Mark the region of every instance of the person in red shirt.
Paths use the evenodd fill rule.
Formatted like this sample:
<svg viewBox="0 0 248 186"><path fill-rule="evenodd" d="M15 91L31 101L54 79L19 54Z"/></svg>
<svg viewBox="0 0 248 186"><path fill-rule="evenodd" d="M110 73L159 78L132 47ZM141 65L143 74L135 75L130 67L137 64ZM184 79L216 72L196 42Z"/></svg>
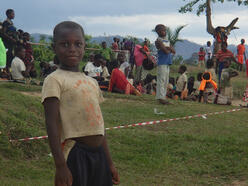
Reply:
<svg viewBox="0 0 248 186"><path fill-rule="evenodd" d="M239 68L240 66L239 70L242 71L243 64L244 58L246 62L245 44L244 46L245 40L243 39L241 39L241 45L240 43L237 47L237 61L238 61L240 65Z"/></svg>
<svg viewBox="0 0 248 186"><path fill-rule="evenodd" d="M130 84L126 78L125 74L119 69L119 66L117 62L116 65L117 68L114 68L114 69L111 74L111 79L110 79L108 91L111 92L115 92L123 94L132 94L140 96L141 94L137 89Z"/></svg>
<svg viewBox="0 0 248 186"><path fill-rule="evenodd" d="M221 73L224 66L224 62L230 61L230 60L235 62L235 63L239 64L238 62L231 51L227 49L227 43L225 42L221 44L221 50L216 53L216 57L217 61L216 65L218 68L216 70L218 69L218 79L220 82Z"/></svg>
<svg viewBox="0 0 248 186"><path fill-rule="evenodd" d="M200 67L204 67L205 65L205 56L206 54L203 48L204 47L200 47L200 51L198 53L198 66Z"/></svg>

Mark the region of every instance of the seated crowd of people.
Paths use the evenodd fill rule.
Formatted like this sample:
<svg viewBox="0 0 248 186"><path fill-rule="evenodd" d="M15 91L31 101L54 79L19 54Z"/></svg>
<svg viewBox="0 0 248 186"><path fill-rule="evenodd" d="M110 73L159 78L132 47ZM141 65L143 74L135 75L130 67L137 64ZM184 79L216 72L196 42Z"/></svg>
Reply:
<svg viewBox="0 0 248 186"><path fill-rule="evenodd" d="M149 72L156 66L156 59L151 53L149 47L149 41L145 39L142 46L124 38L121 43L119 38L114 37L110 48L104 40L101 44L101 48L94 53L89 54L89 60L82 70L85 74L97 80L102 90L119 93L138 95L147 94L156 95L156 77ZM206 66L205 72L199 72L196 77L192 76L187 78L187 68L183 65L179 67L178 72L180 75L176 78L170 77L166 92L166 97L174 99L191 100L208 103L230 104L232 97L232 87L229 79L238 75L236 71L231 70L230 65L230 60L224 61L219 68L218 79L215 70L214 63L210 57L212 55L208 54L208 59L205 66L204 61L200 63L200 58L206 58L202 46L199 53L199 63L201 67ZM17 30L12 21L15 17L14 10L8 9L6 13L7 18L4 22L0 24L0 49L1 53L0 70L0 78L19 80L23 80L26 78L36 78L37 74L35 66L32 47L30 41L30 34L21 30ZM55 55L53 62L39 62L40 70L40 77L44 78L58 68L59 62ZM3 53L6 53L5 62Z"/></svg>

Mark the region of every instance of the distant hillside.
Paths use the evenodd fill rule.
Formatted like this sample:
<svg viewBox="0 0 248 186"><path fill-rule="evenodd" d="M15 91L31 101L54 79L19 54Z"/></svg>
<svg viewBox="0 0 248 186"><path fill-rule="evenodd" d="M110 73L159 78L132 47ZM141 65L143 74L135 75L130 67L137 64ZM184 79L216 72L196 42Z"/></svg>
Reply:
<svg viewBox="0 0 248 186"><path fill-rule="evenodd" d="M192 42L188 40L183 40L182 42L178 42L175 47L176 51L176 55L178 55L182 56L184 60L188 59L192 57L192 54L196 53L199 51L200 47L205 47L205 46ZM120 38L120 41L122 41L124 37L118 35L115 35L111 36L102 36L92 37L91 42L98 44L99 44L103 41L106 41L108 46L110 46L113 41L114 36L115 37ZM53 36L49 35L36 33L35 34L31 34L32 38L33 38L34 42L38 42L40 40L41 36L44 36L46 41L46 42L50 42L52 37ZM228 49L234 53L236 53L236 46L234 45L230 45L229 44ZM143 42L143 39L139 38L138 39L139 42ZM152 50L155 50L155 47L153 43L152 46ZM246 49L248 49L248 47L246 44Z"/></svg>
<svg viewBox="0 0 248 186"><path fill-rule="evenodd" d="M176 45L175 50L176 48L176 53L177 55L181 55L184 59L187 59L191 57L192 53L199 51L199 48L202 46L193 42L191 42L187 40L183 40L183 42L178 42ZM123 38L123 37L116 35L117 36L107 36L109 37L103 36L94 37L90 40L93 42L99 44L103 41L106 41L108 46L110 46L113 41L113 38L115 37L120 38L121 42ZM143 40L139 38L138 38L141 43ZM154 49L155 51L155 47L152 43Z"/></svg>

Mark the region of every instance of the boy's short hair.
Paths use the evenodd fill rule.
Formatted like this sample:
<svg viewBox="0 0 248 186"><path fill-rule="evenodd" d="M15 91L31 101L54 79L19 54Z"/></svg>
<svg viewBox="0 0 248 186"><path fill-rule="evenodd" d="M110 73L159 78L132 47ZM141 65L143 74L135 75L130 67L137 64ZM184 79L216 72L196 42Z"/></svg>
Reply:
<svg viewBox="0 0 248 186"><path fill-rule="evenodd" d="M76 30L79 29L82 33L84 39L84 31L81 25L78 24L74 22L70 21L64 21L56 25L53 31L53 42L56 42L57 40L57 38L61 29L65 29L64 28Z"/></svg>
<svg viewBox="0 0 248 186"><path fill-rule="evenodd" d="M155 30L157 33L159 29L162 28L166 29L166 26L162 24L157 24L159 25L156 25Z"/></svg>
<svg viewBox="0 0 248 186"><path fill-rule="evenodd" d="M184 65L181 65L180 68L184 73L187 69L188 68Z"/></svg>
<svg viewBox="0 0 248 186"><path fill-rule="evenodd" d="M6 12L5 11L7 18L8 16L9 15L13 12L15 11L12 9L7 9Z"/></svg>
<svg viewBox="0 0 248 186"><path fill-rule="evenodd" d="M15 56L16 55L21 51L26 48L22 47L24 46L17 46L14 51L15 52Z"/></svg>

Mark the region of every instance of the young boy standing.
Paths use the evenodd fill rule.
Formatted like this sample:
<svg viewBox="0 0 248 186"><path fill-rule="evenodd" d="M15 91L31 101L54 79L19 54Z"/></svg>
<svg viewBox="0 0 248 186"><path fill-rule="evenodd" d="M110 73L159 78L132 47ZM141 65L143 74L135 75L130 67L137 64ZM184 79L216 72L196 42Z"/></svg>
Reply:
<svg viewBox="0 0 248 186"><path fill-rule="evenodd" d="M57 186L61 185L86 186L110 185L119 183L119 177L110 155L104 131L104 122L99 104L104 100L96 80L87 76L79 71L79 64L83 57L85 44L84 32L81 26L73 22L67 21L59 24L54 28L53 37L53 47L56 55L60 63L60 68L51 74L45 79L42 91L42 102L44 106L48 138L56 167L55 184ZM70 143L75 143L68 155L67 160L63 153ZM60 146L63 142L64 148Z"/></svg>
<svg viewBox="0 0 248 186"><path fill-rule="evenodd" d="M170 66L172 63L172 58L171 53L175 54L175 50L170 46L170 42L166 39L166 27L162 24L158 24L157 26L156 24L155 30L159 37L157 39L155 43L157 50L158 48L158 53L157 82L156 95L156 99L162 104L169 104L168 100L166 100L166 95L167 85L169 81L169 78Z"/></svg>

